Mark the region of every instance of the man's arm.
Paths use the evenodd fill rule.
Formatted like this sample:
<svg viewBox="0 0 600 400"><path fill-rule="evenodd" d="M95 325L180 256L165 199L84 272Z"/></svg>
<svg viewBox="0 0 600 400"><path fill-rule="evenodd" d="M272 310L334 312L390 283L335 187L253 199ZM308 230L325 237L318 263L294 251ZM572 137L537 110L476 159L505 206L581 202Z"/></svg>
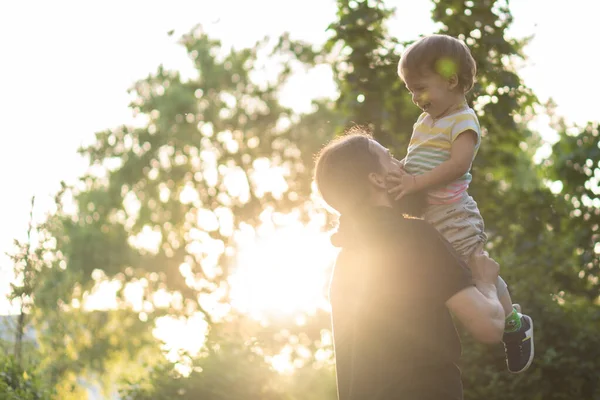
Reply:
<svg viewBox="0 0 600 400"><path fill-rule="evenodd" d="M498 298L495 285L491 284L482 285L481 284L476 287L468 287L457 293L446 301L446 306L458 319L477 341L484 343L497 343L501 341L503 335L505 323L504 311Z"/></svg>
<svg viewBox="0 0 600 400"><path fill-rule="evenodd" d="M486 343L496 343L502 339L504 328L504 311L497 295L495 284L498 278L499 266L482 248L477 249L471 258L472 264L470 270L450 244L434 227L423 220L408 220L413 224L411 231L411 239L416 241L410 244L417 260L419 274L428 285L421 290L429 290L431 296L437 297L440 301L439 305L445 305L477 340Z"/></svg>
<svg viewBox="0 0 600 400"><path fill-rule="evenodd" d="M479 341L486 343L495 343L501 341L505 324L505 315L504 310L498 298L495 283L498 277L499 265L483 251L479 251L473 257L472 270L475 287L466 288L456 293L446 301L446 305L472 335Z"/></svg>

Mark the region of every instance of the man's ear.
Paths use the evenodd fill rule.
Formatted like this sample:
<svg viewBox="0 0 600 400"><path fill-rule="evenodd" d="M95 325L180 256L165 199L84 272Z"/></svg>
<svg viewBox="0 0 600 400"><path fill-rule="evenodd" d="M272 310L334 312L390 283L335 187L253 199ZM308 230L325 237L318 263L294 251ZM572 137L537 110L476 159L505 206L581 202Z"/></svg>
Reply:
<svg viewBox="0 0 600 400"><path fill-rule="evenodd" d="M448 86L450 90L453 90L457 88L459 83L459 82L458 78L456 74L452 74L448 79Z"/></svg>
<svg viewBox="0 0 600 400"><path fill-rule="evenodd" d="M387 189L386 185L386 181L384 176L378 173L372 172L368 175L369 182L375 186L380 189L386 190Z"/></svg>

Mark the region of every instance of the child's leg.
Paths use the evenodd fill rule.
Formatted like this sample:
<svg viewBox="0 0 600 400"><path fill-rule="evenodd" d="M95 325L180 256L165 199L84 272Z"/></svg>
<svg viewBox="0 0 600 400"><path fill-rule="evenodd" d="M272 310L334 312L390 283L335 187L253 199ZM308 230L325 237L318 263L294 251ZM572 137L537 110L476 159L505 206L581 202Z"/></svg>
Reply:
<svg viewBox="0 0 600 400"><path fill-rule="evenodd" d="M528 369L532 362L534 357L533 328L533 321L531 317L527 315L521 314L520 306L512 304L509 292L504 281L499 276L497 284L498 296L502 304L506 314L505 323L505 332L503 336L507 366L509 371L513 373L519 373Z"/></svg>
<svg viewBox="0 0 600 400"><path fill-rule="evenodd" d="M500 303L501 303L507 318L513 314L514 310L512 300L506 283L499 275L496 284L497 292ZM472 270L472 263L475 263L473 256L476 253L480 255L483 250L483 244L480 244L466 261L470 269ZM490 257L486 255L486 257Z"/></svg>
<svg viewBox="0 0 600 400"><path fill-rule="evenodd" d="M499 299L502 305L505 312L505 316L509 316L513 311L513 305L511 297L506 284L504 280L499 276L496 285Z"/></svg>
<svg viewBox="0 0 600 400"><path fill-rule="evenodd" d="M465 196L460 202L446 205L430 205L425 213L424 217L449 241L460 256L466 261L467 265L471 267L471 255L482 251L487 239L484 228L484 222L475 202L470 196ZM508 368L510 372L517 373L525 371L530 365L534 356L533 333L533 321L529 316L523 315L513 306L511 297L506 284L502 278L498 277L497 286L498 296L505 313L505 333L503 338Z"/></svg>

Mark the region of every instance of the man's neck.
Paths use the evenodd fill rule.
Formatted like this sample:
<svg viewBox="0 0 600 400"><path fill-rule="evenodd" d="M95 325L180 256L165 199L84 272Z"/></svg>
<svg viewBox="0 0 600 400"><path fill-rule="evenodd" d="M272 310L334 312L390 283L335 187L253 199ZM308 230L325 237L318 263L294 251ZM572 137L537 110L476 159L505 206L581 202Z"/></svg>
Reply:
<svg viewBox="0 0 600 400"><path fill-rule="evenodd" d="M393 204L387 192L382 191L378 191L371 194L371 200L369 204L376 207L379 206L393 208Z"/></svg>

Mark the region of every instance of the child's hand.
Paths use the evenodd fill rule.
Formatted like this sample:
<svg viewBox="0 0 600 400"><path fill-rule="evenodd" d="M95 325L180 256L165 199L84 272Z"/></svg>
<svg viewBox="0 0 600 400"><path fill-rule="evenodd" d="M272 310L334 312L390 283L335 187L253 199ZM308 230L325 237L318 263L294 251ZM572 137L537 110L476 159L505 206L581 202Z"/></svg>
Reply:
<svg viewBox="0 0 600 400"><path fill-rule="evenodd" d="M499 271L499 264L489 256L489 254L481 248L476 250L470 259L468 265L472 273L474 284L496 284Z"/></svg>
<svg viewBox="0 0 600 400"><path fill-rule="evenodd" d="M396 201L411 193L418 191L416 176L409 174L403 170L398 171L400 172L392 172L387 175L386 180L387 180L388 192L394 199Z"/></svg>

